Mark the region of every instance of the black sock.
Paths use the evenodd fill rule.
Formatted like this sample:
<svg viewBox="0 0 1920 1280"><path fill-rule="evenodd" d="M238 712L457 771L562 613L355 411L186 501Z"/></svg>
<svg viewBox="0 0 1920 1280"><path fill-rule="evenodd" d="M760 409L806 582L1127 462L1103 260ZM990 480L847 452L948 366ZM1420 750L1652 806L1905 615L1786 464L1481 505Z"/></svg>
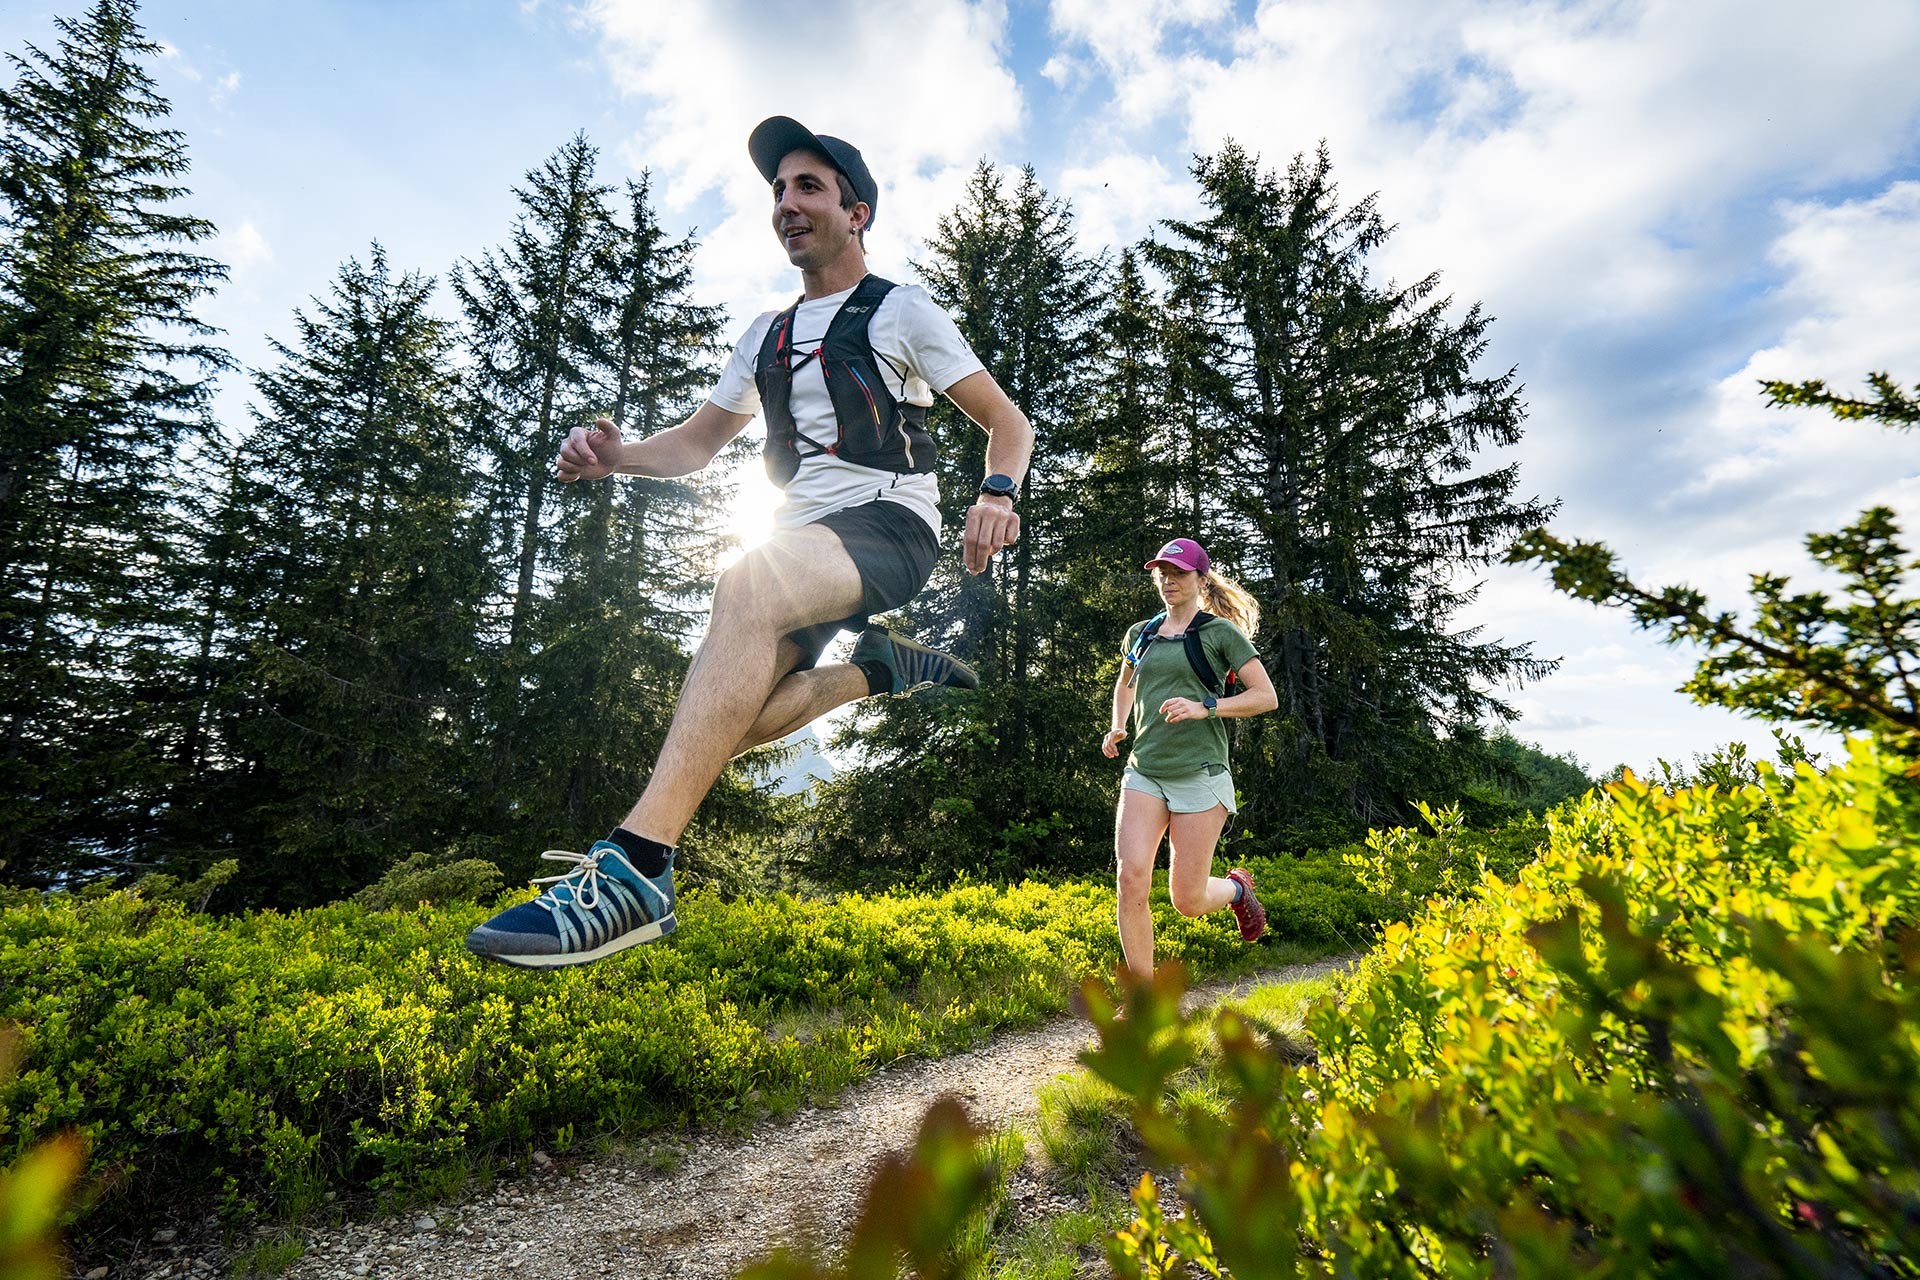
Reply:
<svg viewBox="0 0 1920 1280"><path fill-rule="evenodd" d="M868 696L891 693L893 687L892 674L884 664L879 662L864 662L856 664L866 676L868 684Z"/></svg>
<svg viewBox="0 0 1920 1280"><path fill-rule="evenodd" d="M622 827L616 827L608 835L607 840L619 846L633 867L643 875L654 878L663 874L670 865L675 851L673 847L634 833Z"/></svg>

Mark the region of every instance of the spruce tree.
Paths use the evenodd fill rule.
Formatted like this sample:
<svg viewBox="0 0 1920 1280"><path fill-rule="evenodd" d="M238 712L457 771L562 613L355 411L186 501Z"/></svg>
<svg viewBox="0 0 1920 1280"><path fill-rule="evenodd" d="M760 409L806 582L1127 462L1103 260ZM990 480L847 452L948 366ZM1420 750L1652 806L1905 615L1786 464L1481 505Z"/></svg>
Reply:
<svg viewBox="0 0 1920 1280"><path fill-rule="evenodd" d="M229 721L260 713L255 663L248 648L264 602L285 598L285 556L270 554L281 531L295 524L291 506L253 439L228 442L224 466L212 469L183 495L196 526L178 576L192 620L181 640L186 655L179 693L180 731L171 753L171 789L152 840L151 861L168 874L190 879L227 856L254 854L269 834L250 816L263 799L258 753L244 753Z"/></svg>
<svg viewBox="0 0 1920 1280"><path fill-rule="evenodd" d="M1070 595L1093 609L1087 622L1098 630L1097 659L1110 668L1117 658L1125 627L1159 607L1144 563L1167 539L1168 529L1185 527L1180 514L1187 499L1186 468L1177 454L1180 372L1166 350L1166 310L1140 267L1139 253L1130 248L1121 254L1099 325L1100 374L1087 410L1073 422L1072 453L1086 459L1076 472L1078 499L1060 512L1062 547L1060 571L1072 580Z"/></svg>
<svg viewBox="0 0 1920 1280"><path fill-rule="evenodd" d="M1453 622L1477 589L1471 574L1553 510L1549 503L1517 499L1515 466L1486 467L1481 452L1518 442L1524 412L1513 370L1481 373L1490 319L1475 305L1458 316L1432 274L1406 286L1375 281L1365 263L1389 232L1370 199L1342 205L1326 151L1295 157L1284 176L1261 171L1256 158L1232 144L1193 166L1208 214L1196 222L1164 222L1167 242L1147 245L1147 258L1165 277L1195 414L1181 419L1203 528L1193 530L1258 596L1268 619L1260 647L1281 699L1278 715L1247 722L1240 731L1239 780L1253 802L1246 817L1267 830L1329 817L1352 823L1398 821L1410 800L1457 790L1480 764L1481 725L1513 714L1493 690L1545 674L1552 664Z"/></svg>
<svg viewBox="0 0 1920 1280"><path fill-rule="evenodd" d="M193 249L214 234L209 222L179 211L189 159L181 135L163 126L170 108L143 67L160 49L142 33L132 0L98 0L83 18L58 18L59 45L9 56L15 83L0 91L0 797L0 855L9 876L36 879L130 866L153 824L178 703L177 637L189 622L174 615L181 534L173 507L178 462L205 441L209 379L228 362L194 307L226 275L223 267Z"/></svg>
<svg viewBox="0 0 1920 1280"><path fill-rule="evenodd" d="M1098 750L1099 657L1114 620L1091 614L1065 564L1076 512L1089 500L1083 481L1090 444L1084 426L1099 378L1105 263L1079 251L1068 206L1047 193L1029 167L1011 185L984 162L976 170L961 205L942 218L926 259L915 265L933 299L949 310L990 373L1035 425L1034 461L1022 487L1022 538L997 556L986 575L967 576L959 563L957 538L950 538L927 591L904 611L904 626L978 665L983 688L965 697L878 702L862 707L856 733L865 764L828 787L825 829L834 832L819 861L829 866L938 875L962 869L998 874L1078 865L1095 856L1086 839L1104 825ZM936 412L944 523L960 529L985 471L986 436L944 400ZM926 813L934 814L934 849L928 850Z"/></svg>
<svg viewBox="0 0 1920 1280"><path fill-rule="evenodd" d="M561 517L550 535L549 585L533 622L515 723L520 742L509 779L517 822L502 861L527 867L539 846L590 839L618 818L642 788L670 721L686 662L686 643L699 624L725 538L725 487L704 475L670 480L624 476L560 486L553 502ZM721 311L690 301L694 238L669 238L652 200L649 175L626 185L624 217L610 218L599 237L589 287L604 321L590 331L579 367L588 395L634 440L677 424L700 404L717 375ZM741 803L758 812L752 797L730 774L702 808L698 834L726 826ZM681 866L701 872L699 851Z"/></svg>
<svg viewBox="0 0 1920 1280"><path fill-rule="evenodd" d="M610 229L609 188L595 180L597 150L579 133L514 189L522 208L506 245L455 266L451 282L467 319L471 349L477 364L481 437L492 454L496 510L507 543L501 548L511 565L505 648L511 664L527 651L554 479L552 463L567 427L581 424L594 400L591 378L610 298L596 276Z"/></svg>
<svg viewBox="0 0 1920 1280"><path fill-rule="evenodd" d="M511 843L525 843L526 831L505 835L522 813L517 755L532 731L521 723L535 703L528 667L535 646L541 581L557 553L554 460L568 428L584 424L601 400L595 376L612 303L601 275L612 227L608 187L595 178L597 151L578 133L514 188L521 207L506 244L455 266L451 283L464 313L473 369L468 388L471 430L487 456L487 522L496 532L492 554L503 573L495 629L488 639L487 715L494 766L486 828ZM543 821L538 836L551 837Z"/></svg>
<svg viewBox="0 0 1920 1280"><path fill-rule="evenodd" d="M229 529L243 530L251 549L244 573L210 576L207 608L219 616L218 641L229 677L199 762L200 786L223 810L200 813L198 828L246 855L241 887L252 900L302 906L351 893L415 850L441 850L472 825L464 816L484 779L475 758L476 647L488 577L467 447L458 429L453 324L431 314L432 279L414 272L396 276L377 243L366 262L346 262L327 297L294 314L295 339L272 343L279 363L257 374L260 403L238 493L244 513L215 527L209 549L216 564Z"/></svg>

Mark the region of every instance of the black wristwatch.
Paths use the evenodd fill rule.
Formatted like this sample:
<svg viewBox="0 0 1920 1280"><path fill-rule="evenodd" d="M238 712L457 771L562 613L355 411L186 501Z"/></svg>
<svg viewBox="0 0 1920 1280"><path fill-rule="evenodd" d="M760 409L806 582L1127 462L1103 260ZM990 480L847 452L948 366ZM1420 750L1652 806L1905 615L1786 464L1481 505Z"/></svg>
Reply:
<svg viewBox="0 0 1920 1280"><path fill-rule="evenodd" d="M979 493L984 496L1004 497L1017 504L1019 494L1017 486L1010 476L996 473L985 476L979 488Z"/></svg>
<svg viewBox="0 0 1920 1280"><path fill-rule="evenodd" d="M1217 699L1212 695L1208 695L1202 699L1202 705L1205 707L1208 718L1216 718L1218 713L1217 707L1218 707Z"/></svg>

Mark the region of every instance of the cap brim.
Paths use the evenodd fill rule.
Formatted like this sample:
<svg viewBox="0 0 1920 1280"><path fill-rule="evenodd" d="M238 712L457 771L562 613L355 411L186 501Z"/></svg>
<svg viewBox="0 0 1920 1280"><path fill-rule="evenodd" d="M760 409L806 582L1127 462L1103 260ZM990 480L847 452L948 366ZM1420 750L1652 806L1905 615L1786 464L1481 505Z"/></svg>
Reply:
<svg viewBox="0 0 1920 1280"><path fill-rule="evenodd" d="M1158 565L1167 565L1185 571L1198 572L1197 568L1168 558L1157 558L1146 562L1143 568L1150 569Z"/></svg>
<svg viewBox="0 0 1920 1280"><path fill-rule="evenodd" d="M815 133L790 117L776 116L764 120L753 131L747 143L750 157L767 182L772 183L777 176L781 160L792 151L803 149L818 153L834 163L831 154Z"/></svg>

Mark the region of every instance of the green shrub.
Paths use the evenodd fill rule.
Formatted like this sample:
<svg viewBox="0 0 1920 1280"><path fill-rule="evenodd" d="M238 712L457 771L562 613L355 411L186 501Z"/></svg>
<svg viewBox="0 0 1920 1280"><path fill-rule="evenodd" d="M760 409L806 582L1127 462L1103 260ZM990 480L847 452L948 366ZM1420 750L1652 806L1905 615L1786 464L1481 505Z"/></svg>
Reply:
<svg viewBox="0 0 1920 1280"><path fill-rule="evenodd" d="M7 1280L57 1280L64 1272L57 1232L72 1187L85 1161L85 1144L77 1135L66 1133L55 1136L27 1150L9 1165L0 1166L0 1278ZM10 1081L16 1072L19 1055L19 1035L0 1024L0 1085Z"/></svg>
<svg viewBox="0 0 1920 1280"><path fill-rule="evenodd" d="M1123 1098L1151 1164L1181 1168L1185 1216L1169 1213L1151 1176L1134 1191L1135 1220L1109 1242L1109 1259L1120 1277L1357 1275L1370 1277L1640 1275L1903 1276L1920 1268L1920 799L1904 756L1861 742L1824 775L1802 761L1791 774L1761 764L1750 786L1665 789L1630 779L1554 813L1547 850L1510 881L1489 873L1454 899L1433 900L1412 924L1394 923L1342 992L1307 1015L1319 1059L1306 1064L1289 1031L1241 1010L1193 1020L1179 1013L1182 979L1171 965L1146 984L1124 982L1125 1018L1098 981L1083 990L1102 1041L1087 1065Z"/></svg>
<svg viewBox="0 0 1920 1280"><path fill-rule="evenodd" d="M368 910L377 911L456 901L480 901L490 899L501 891L502 873L493 863L480 859L463 859L450 862L438 861L425 852L417 852L392 867L377 881L353 895L352 902Z"/></svg>
<svg viewBox="0 0 1920 1280"><path fill-rule="evenodd" d="M1913 960L1890 942L1920 918L1920 805L1901 759L1857 743L1846 765L1789 779L1763 766L1757 786L1666 791L1629 782L1560 816L1548 855L1510 886L1491 878L1473 899L1433 910L1412 929L1391 929L1338 1010L1323 1008L1310 1025L1323 1059L1315 1084L1326 1104L1317 1134L1296 1126L1313 1226L1330 1249L1387 1263L1402 1247L1451 1273L1476 1274L1509 1248L1531 1275L1602 1264L1626 1275L1683 1260L1707 1273L1798 1274L1796 1256L1882 1267L1919 1244L1920 1184L1908 1145L1920 1141L1920 1017ZM1403 1242L1364 1241L1348 1222L1366 1205L1407 1224Z"/></svg>
<svg viewBox="0 0 1920 1280"><path fill-rule="evenodd" d="M218 862L197 878L183 882L175 876L164 873L150 873L141 877L129 890L135 896L150 902L168 902L177 904L189 911L202 912L206 910L214 893L237 875L239 868L238 860L226 859Z"/></svg>
<svg viewBox="0 0 1920 1280"><path fill-rule="evenodd" d="M0 1088L0 1160L66 1128L85 1135L108 1193L97 1227L157 1199L199 1193L241 1213L300 1211L333 1187L399 1194L457 1171L513 1158L569 1127L581 1139L695 1121L728 1122L825 1094L902 1055L943 1053L997 1027L1027 1023L1064 1009L1074 983L1118 959L1111 885L1028 883L1006 887L963 885L943 893L727 900L704 888L683 894L675 939L579 969L543 974L484 964L463 949L464 933L506 900L374 912L351 902L308 911L211 917L125 893L36 896L0 909L0 1017L20 1025L28 1053L21 1077ZM1203 974L1247 967L1267 952L1243 946L1227 913L1188 921L1159 894L1154 915L1161 951ZM1279 904L1320 897L1311 877L1290 878L1296 866L1344 876L1336 861L1295 862L1255 863ZM1321 940L1327 917L1279 917L1275 936ZM1373 927L1358 905L1338 918L1356 934Z"/></svg>
<svg viewBox="0 0 1920 1280"><path fill-rule="evenodd" d="M1379 898L1384 919L1407 920L1423 902L1435 897L1457 897L1488 874L1510 876L1536 856L1546 828L1530 821L1516 822L1488 833L1467 828L1460 806L1449 806L1436 812L1420 801L1413 805L1432 833L1425 836L1409 827L1370 831L1364 846L1341 849L1342 862L1353 872L1357 885Z"/></svg>

